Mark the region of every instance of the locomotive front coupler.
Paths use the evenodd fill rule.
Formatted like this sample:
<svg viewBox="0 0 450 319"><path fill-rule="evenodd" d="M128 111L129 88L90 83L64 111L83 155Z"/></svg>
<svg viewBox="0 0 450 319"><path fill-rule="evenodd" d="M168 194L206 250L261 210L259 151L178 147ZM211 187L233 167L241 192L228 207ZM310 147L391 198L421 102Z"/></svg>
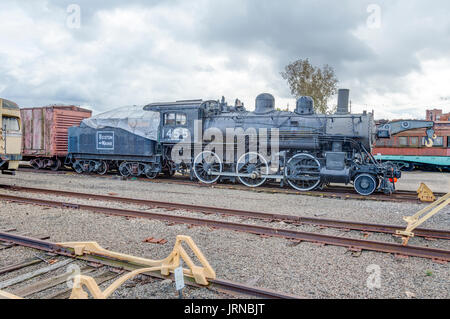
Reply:
<svg viewBox="0 0 450 319"><path fill-rule="evenodd" d="M391 182L389 178L385 177L384 176L381 180L381 182L379 188L380 191L384 191L382 192L387 195L391 195L395 190L395 182Z"/></svg>

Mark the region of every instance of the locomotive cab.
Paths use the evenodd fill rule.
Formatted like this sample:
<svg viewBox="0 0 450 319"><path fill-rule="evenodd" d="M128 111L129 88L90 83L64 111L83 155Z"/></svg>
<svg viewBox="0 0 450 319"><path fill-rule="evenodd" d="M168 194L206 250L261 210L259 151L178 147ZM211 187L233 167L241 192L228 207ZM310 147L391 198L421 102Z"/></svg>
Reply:
<svg viewBox="0 0 450 319"><path fill-rule="evenodd" d="M158 103L146 105L144 108L145 111L150 111L159 112L161 117L160 124L160 143L175 144L194 135L194 125L195 121L201 119L202 113L201 106L203 102L202 100L187 100L185 101L179 101L172 103Z"/></svg>

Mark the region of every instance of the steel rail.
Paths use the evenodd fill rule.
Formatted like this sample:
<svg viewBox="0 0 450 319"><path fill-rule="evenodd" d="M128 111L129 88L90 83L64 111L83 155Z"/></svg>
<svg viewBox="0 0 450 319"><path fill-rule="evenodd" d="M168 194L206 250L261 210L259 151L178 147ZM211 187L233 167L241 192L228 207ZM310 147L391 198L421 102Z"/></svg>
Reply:
<svg viewBox="0 0 450 319"><path fill-rule="evenodd" d="M57 244L48 241L30 237L16 234L8 232L0 232L0 241L11 243L21 246L27 247L51 253L55 253L59 255L70 257L76 257L71 250L57 245Z"/></svg>
<svg viewBox="0 0 450 319"><path fill-rule="evenodd" d="M305 224L348 230L356 230L360 231L386 233L395 235L398 230L404 230L406 226L400 226L366 223L307 217L270 213L248 211L232 209L186 204L120 197L116 197L96 194L57 190L5 185L0 185L0 188L16 191L30 192L43 194L92 199L103 201L110 201L142 205L152 207L185 210L191 212L197 212L213 214L229 215L250 218L273 221L281 221L298 225ZM450 240L450 231L431 229L420 229L415 230L415 236L428 238L445 239Z"/></svg>
<svg viewBox="0 0 450 319"><path fill-rule="evenodd" d="M287 188L281 188L275 185L271 186L269 185L256 188L251 188L240 185L220 184L203 184L178 177L174 177L170 178L154 179L138 178L138 180L153 183L165 183L192 186L225 189L231 189L258 192L274 193L300 195L328 198L344 199L365 200L397 202L412 202L417 203L419 200L415 191L396 190L392 195L388 195L377 193L367 196L360 195L355 192L353 188L344 186L334 186L328 187L322 190L306 191L303 192ZM73 172L64 171L60 172L56 172L47 170L40 170L19 168L19 171L35 173L62 174L76 174ZM110 178L112 175L89 175L90 177L101 178ZM446 194L445 193L435 192L436 197L440 197Z"/></svg>
<svg viewBox="0 0 450 319"><path fill-rule="evenodd" d="M15 202L53 207L79 209L86 210L97 213L102 213L108 215L152 219L176 223L210 227L250 233L265 236L279 237L299 241L304 241L337 246L346 247L352 250L366 250L373 251L425 258L446 262L450 261L450 251L416 246L405 246L398 244L372 241L342 237L277 228L273 228L254 225L196 218L152 212L148 212L95 206L54 201L0 194L0 199Z"/></svg>
<svg viewBox="0 0 450 319"><path fill-rule="evenodd" d="M0 241L10 242L14 244L64 256L96 263L126 270L131 271L142 268L148 268L148 265L142 265L112 258L107 256L91 254L80 256L75 255L71 249L68 249L51 242L5 232L0 232ZM278 299L299 299L303 297L275 291L270 289L256 287L221 279L209 279L210 284L207 288L212 288L229 292L236 292L242 294L263 298ZM156 272L148 272L143 274L145 275L162 279L173 279L173 275L168 276L164 276ZM185 278L188 285L196 287L205 287L199 285L191 278Z"/></svg>

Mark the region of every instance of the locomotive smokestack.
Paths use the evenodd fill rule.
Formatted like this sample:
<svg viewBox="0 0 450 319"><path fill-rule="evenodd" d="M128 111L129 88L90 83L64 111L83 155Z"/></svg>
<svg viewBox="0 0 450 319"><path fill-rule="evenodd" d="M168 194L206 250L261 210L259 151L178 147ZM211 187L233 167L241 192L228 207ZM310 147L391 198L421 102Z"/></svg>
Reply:
<svg viewBox="0 0 450 319"><path fill-rule="evenodd" d="M336 114L349 114L349 89L339 89L338 92L338 103L337 110Z"/></svg>

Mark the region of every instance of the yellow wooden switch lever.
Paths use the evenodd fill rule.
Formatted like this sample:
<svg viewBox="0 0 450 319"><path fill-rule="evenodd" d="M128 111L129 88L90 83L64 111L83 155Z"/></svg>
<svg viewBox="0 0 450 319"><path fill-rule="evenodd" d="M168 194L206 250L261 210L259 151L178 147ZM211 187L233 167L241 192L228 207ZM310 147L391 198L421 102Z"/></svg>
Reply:
<svg viewBox="0 0 450 319"><path fill-rule="evenodd" d="M71 299L83 299L88 297L88 294L83 290L83 286L87 288L93 297L101 299L107 298L118 288L128 280L142 273L154 271L161 271L161 275L168 275L180 266L180 258L184 261L188 268L182 270L186 276L193 277L198 284L204 285L208 285L207 279L215 279L216 275L209 263L190 236L177 236L175 245L171 253L167 258L160 260L152 260L109 251L101 247L95 242L77 242L59 243L60 246L73 249L76 255L94 254L108 257L141 265L148 265L149 267L136 270L126 274L118 279L102 292L94 279L88 276L78 275L73 278L74 282ZM182 246L183 241L188 245L202 266L195 265L190 257Z"/></svg>
<svg viewBox="0 0 450 319"><path fill-rule="evenodd" d="M140 265L148 266L128 273L119 278L102 292L96 282L92 277L81 275L74 276L73 281L74 282L70 299L84 299L88 298L88 293L82 289L86 287L93 297L97 299L106 299L118 288L128 280L140 274L155 271L161 271L161 275L168 275L181 265L181 258L189 268L183 270L184 275L194 278L197 283L201 285L208 285L207 279L215 279L217 275L191 237L180 235L176 237L176 242L172 251L167 258L160 260L152 260L119 253L110 251L103 248L96 242L74 242L58 243L59 246L73 249L75 254L79 256L94 254L92 255L107 257ZM188 245L202 266L195 265L190 257L182 246L183 241ZM22 298L4 291L0 290L0 299L22 299Z"/></svg>
<svg viewBox="0 0 450 319"><path fill-rule="evenodd" d="M438 200L419 211L415 214L411 216L404 217L403 219L407 222L407 228L403 231L396 231L396 234L402 236L403 241L403 245L406 246L410 238L414 236L414 229L415 229L444 208L450 203L450 192L444 196L438 199Z"/></svg>

